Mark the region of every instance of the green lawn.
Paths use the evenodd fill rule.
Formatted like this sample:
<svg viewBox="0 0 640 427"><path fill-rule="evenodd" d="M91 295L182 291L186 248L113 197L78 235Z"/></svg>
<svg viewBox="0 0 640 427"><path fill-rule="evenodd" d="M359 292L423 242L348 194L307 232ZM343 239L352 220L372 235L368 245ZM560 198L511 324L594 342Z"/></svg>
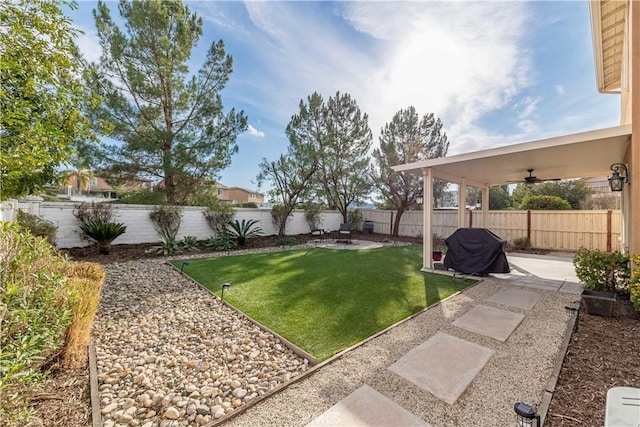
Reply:
<svg viewBox="0 0 640 427"><path fill-rule="evenodd" d="M420 272L422 264L422 245L401 246L367 250L334 250L318 248L196 260L191 260L183 271L219 296L222 283L231 282L231 288L225 292L225 300L255 320L280 334L318 359L323 360L404 318L472 284L472 280L453 279L447 276ZM175 260L174 264L179 268L183 262Z"/></svg>

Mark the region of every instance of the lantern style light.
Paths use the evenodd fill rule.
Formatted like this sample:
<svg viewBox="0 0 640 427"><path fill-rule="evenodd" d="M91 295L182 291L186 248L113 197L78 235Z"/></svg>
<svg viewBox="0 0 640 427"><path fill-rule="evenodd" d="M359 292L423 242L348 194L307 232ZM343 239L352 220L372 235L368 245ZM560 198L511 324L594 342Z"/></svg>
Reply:
<svg viewBox="0 0 640 427"><path fill-rule="evenodd" d="M611 191L618 192L623 190L624 183L629 183L629 176L628 171L626 165L619 163L615 163L610 166L610 168L613 172L611 177L608 178L608 180ZM624 175L620 175L620 171L624 171Z"/></svg>
<svg viewBox="0 0 640 427"><path fill-rule="evenodd" d="M541 423L540 416L533 407L529 405L522 402L519 402L514 405L514 410L516 414L516 426L521 427L541 427Z"/></svg>

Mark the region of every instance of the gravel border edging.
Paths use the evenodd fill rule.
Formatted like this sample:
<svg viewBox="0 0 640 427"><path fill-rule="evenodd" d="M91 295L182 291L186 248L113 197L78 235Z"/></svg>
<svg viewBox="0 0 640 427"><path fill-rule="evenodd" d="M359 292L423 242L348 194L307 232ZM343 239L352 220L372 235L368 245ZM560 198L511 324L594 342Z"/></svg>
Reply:
<svg viewBox="0 0 640 427"><path fill-rule="evenodd" d="M573 315L572 313L572 321L568 322L564 339L559 352L551 375L547 383L539 408L539 412L541 419L540 424L544 427L550 405L563 363L567 353L569 345L575 329L575 325L578 321L579 313L577 309Z"/></svg>
<svg viewBox="0 0 640 427"><path fill-rule="evenodd" d="M101 407L100 403L98 378L97 369L97 359L94 341L93 342L93 336L88 347L89 367L90 402L91 406L92 426L95 427L101 427L102 425Z"/></svg>

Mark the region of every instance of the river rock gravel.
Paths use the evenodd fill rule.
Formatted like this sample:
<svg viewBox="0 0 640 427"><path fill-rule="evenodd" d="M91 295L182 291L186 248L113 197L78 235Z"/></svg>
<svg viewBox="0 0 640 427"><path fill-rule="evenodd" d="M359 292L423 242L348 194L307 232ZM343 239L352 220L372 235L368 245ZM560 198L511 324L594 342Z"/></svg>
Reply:
<svg viewBox="0 0 640 427"><path fill-rule="evenodd" d="M94 331L102 418L104 427L127 426L198 426L226 417L253 400L281 386L307 370L310 363L289 350L278 338L262 329L181 274L162 259L105 264L107 275Z"/></svg>

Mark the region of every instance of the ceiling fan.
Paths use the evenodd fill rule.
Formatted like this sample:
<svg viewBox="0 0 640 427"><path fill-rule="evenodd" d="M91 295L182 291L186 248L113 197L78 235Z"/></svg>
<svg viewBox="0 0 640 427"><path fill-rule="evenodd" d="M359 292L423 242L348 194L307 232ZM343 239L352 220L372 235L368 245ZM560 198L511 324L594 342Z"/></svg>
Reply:
<svg viewBox="0 0 640 427"><path fill-rule="evenodd" d="M529 176L525 176L522 181L509 181L507 182L519 183L523 183L527 185L532 185L538 183L549 181L559 181L562 179L560 178L546 178L542 179L532 175L534 169L527 169Z"/></svg>

